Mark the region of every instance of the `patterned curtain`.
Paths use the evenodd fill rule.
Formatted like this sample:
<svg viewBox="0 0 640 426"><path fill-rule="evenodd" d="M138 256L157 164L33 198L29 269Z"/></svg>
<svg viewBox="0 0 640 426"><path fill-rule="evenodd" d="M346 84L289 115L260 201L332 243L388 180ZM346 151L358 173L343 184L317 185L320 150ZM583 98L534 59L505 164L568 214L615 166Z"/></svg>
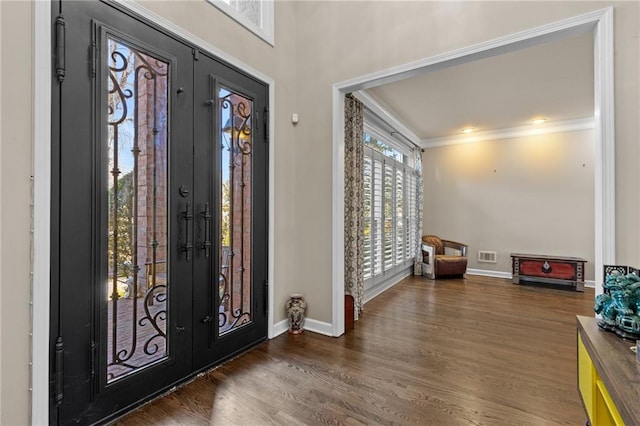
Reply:
<svg viewBox="0 0 640 426"><path fill-rule="evenodd" d="M345 293L354 297L354 318L358 319L359 315L363 308L364 286L363 272L364 254L364 190L363 167L364 162L363 139L363 119L364 111L363 104L350 94L345 96L345 147L344 151L345 175L344 235L345 271Z"/></svg>
<svg viewBox="0 0 640 426"><path fill-rule="evenodd" d="M423 230L423 183L422 160L422 149L419 147L414 147L413 154L414 166L417 174L416 181L416 216L417 214L415 242L417 248L414 260L414 272L417 276L422 274L422 257L421 242Z"/></svg>

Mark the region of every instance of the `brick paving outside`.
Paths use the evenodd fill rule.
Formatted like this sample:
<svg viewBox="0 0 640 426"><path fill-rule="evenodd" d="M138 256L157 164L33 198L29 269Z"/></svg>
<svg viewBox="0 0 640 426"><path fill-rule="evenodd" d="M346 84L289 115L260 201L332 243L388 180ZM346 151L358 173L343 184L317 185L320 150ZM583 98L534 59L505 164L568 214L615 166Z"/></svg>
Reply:
<svg viewBox="0 0 640 426"><path fill-rule="evenodd" d="M141 367L156 362L166 356L166 340L163 335L166 331L166 303L163 299L164 289L161 293L156 289L154 304L148 304L145 309L145 297L131 298L122 298L117 300L117 311L116 332L117 337L116 352L120 359L126 360L123 364L136 367ZM113 351L113 311L114 301L110 300L108 304L108 339L107 356L108 362L112 362L114 358ZM113 365L108 367L108 373L112 373L116 377L137 370L121 365Z"/></svg>

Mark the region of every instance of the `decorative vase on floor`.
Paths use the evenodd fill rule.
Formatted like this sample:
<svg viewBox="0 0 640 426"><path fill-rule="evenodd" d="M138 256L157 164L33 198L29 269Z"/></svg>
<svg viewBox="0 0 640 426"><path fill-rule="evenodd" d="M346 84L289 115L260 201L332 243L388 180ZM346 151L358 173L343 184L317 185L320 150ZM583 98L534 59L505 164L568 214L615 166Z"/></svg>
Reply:
<svg viewBox="0 0 640 426"><path fill-rule="evenodd" d="M305 317L306 303L304 299L302 294L295 293L290 295L290 298L286 305L289 322L289 333L294 334L301 334L304 330L303 325Z"/></svg>

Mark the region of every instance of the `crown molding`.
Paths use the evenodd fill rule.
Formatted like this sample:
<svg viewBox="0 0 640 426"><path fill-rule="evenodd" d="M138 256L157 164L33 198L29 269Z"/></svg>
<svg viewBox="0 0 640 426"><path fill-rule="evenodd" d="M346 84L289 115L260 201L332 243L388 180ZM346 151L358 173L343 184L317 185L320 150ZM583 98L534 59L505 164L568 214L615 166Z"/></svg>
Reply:
<svg viewBox="0 0 640 426"><path fill-rule="evenodd" d="M461 144L524 137L567 132L595 129L595 121L593 117L586 118L553 122L549 122L539 125L531 125L486 131L465 135L458 135L436 138L425 139L421 141L420 146L426 149Z"/></svg>

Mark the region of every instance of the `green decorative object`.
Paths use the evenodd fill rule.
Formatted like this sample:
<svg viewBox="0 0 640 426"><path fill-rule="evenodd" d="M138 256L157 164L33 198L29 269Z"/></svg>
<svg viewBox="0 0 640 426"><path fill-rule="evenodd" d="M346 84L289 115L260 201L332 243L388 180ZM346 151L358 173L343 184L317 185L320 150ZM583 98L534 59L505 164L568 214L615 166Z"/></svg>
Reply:
<svg viewBox="0 0 640 426"><path fill-rule="evenodd" d="M605 281L603 285L604 292L596 297L594 311L601 315L602 319L598 322L598 326L605 330L614 332L625 339L636 340L640 339L640 277L635 273L623 274L617 270L613 270L605 277Z"/></svg>

